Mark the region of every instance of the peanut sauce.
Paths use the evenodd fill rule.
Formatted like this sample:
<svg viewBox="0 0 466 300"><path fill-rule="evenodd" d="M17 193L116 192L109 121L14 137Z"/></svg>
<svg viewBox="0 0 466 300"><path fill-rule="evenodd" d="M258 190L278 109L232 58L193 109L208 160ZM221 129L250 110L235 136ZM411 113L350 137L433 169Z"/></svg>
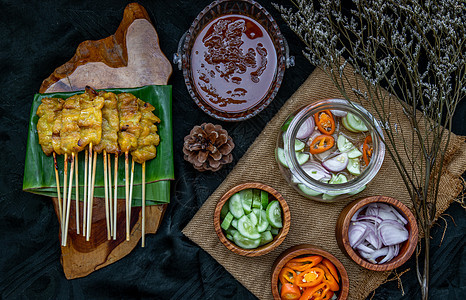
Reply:
<svg viewBox="0 0 466 300"><path fill-rule="evenodd" d="M196 38L191 53L192 76L196 90L206 103L218 110L228 112L241 112L253 107L266 96L274 80L277 64L276 52L271 38L265 29L255 20L247 16L234 14L220 17L215 19L205 26Z"/></svg>

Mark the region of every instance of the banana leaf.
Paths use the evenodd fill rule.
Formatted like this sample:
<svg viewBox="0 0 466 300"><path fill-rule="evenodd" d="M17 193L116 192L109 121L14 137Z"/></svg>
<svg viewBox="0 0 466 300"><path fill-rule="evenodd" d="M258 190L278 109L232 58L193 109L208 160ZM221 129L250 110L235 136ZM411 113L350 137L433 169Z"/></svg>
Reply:
<svg viewBox="0 0 466 300"><path fill-rule="evenodd" d="M146 205L156 205L170 202L170 180L174 179L172 120L172 107L171 101L172 91L171 86L158 86L152 85L138 88L127 88L105 89L117 94L124 92L131 93L142 100L151 103L155 108L154 113L161 119L161 123L157 124L160 143L157 147L157 154L155 158L146 162ZM29 192L51 197L57 197L56 184L53 156L46 156L38 142L37 126L38 118L36 111L43 98L48 97L67 98L73 95L83 93L83 91L77 92L65 92L42 94L36 94L31 108L23 183L23 190ZM94 197L104 198L104 185L103 154L97 156ZM132 206L140 206L142 190L142 165L135 163ZM125 199L125 158L123 154L118 160L118 198ZM84 180L85 160L84 151L78 154L79 185L80 189L79 193L81 200L84 194ZM61 193L63 194L64 156L57 156ZM113 183L114 161L113 153L111 157L112 167L112 185ZM72 199L75 199L75 189L74 184L75 180L73 177L73 184ZM70 166L68 163L68 183L69 181ZM131 170L131 155L128 162Z"/></svg>

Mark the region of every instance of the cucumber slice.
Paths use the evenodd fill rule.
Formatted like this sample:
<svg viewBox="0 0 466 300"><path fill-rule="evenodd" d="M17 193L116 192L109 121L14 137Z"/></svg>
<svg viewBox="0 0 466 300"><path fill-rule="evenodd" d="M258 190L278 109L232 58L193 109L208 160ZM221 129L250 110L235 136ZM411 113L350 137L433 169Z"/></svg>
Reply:
<svg viewBox="0 0 466 300"><path fill-rule="evenodd" d="M232 240L233 240L233 236L227 233L226 236L227 239Z"/></svg>
<svg viewBox="0 0 466 300"><path fill-rule="evenodd" d="M323 194L322 199L325 200L330 200L334 199L334 198L339 195L337 195Z"/></svg>
<svg viewBox="0 0 466 300"><path fill-rule="evenodd" d="M223 206L220 213L221 219L224 219L228 213L229 211L229 200L227 200Z"/></svg>
<svg viewBox="0 0 466 300"><path fill-rule="evenodd" d="M260 244L261 239L261 235L259 233L258 236L260 236L256 239L251 239L244 236L239 232L236 232L233 236L233 240L237 246L238 246L244 249L252 249L257 248Z"/></svg>
<svg viewBox="0 0 466 300"><path fill-rule="evenodd" d="M278 234L280 229L276 228L273 228L273 226L270 230L270 231L273 235L277 235Z"/></svg>
<svg viewBox="0 0 466 300"><path fill-rule="evenodd" d="M351 174L357 176L355 175L360 175L361 173L360 169L360 165L359 158L352 158L354 159L349 159L347 167L347 169Z"/></svg>
<svg viewBox="0 0 466 300"><path fill-rule="evenodd" d="M314 190L308 187L301 183L299 185L298 183L298 188L305 194L311 196L317 196L323 193Z"/></svg>
<svg viewBox="0 0 466 300"><path fill-rule="evenodd" d="M345 152L349 151L354 148L354 146L344 135L340 134L337 139L337 146L340 152Z"/></svg>
<svg viewBox="0 0 466 300"><path fill-rule="evenodd" d="M231 227L227 230L226 229L226 233L232 235L230 236L234 236L234 235L237 231L237 230Z"/></svg>
<svg viewBox="0 0 466 300"><path fill-rule="evenodd" d="M269 196L268 192L267 192L263 190L261 190L261 200L262 208L265 210L267 207L269 203Z"/></svg>
<svg viewBox="0 0 466 300"><path fill-rule="evenodd" d="M368 129L367 127L361 119L352 113L348 112L348 114L343 118L347 120L346 121L347 125L358 132L361 132L368 131Z"/></svg>
<svg viewBox="0 0 466 300"><path fill-rule="evenodd" d="M267 231L271 231L273 229L270 224L269 224L266 230Z"/></svg>
<svg viewBox="0 0 466 300"><path fill-rule="evenodd" d="M352 159L357 158L361 156L362 156L362 152L357 149L358 148L354 148L347 153L348 154L348 158Z"/></svg>
<svg viewBox="0 0 466 300"><path fill-rule="evenodd" d="M337 174L339 175L332 175L332 177L329 182L329 184L339 184L346 183L348 181L345 175L341 174Z"/></svg>
<svg viewBox="0 0 466 300"><path fill-rule="evenodd" d="M253 193L252 189L246 189L239 192L242 202L242 207L245 213L248 214L250 213L252 209Z"/></svg>
<svg viewBox="0 0 466 300"><path fill-rule="evenodd" d="M253 212L252 212L247 215L253 225L256 226L258 224L259 220L258 216Z"/></svg>
<svg viewBox="0 0 466 300"><path fill-rule="evenodd" d="M282 215L281 217L282 211L280 205L280 204L277 200L273 200L275 201L270 202L266 210L266 217L268 222L275 228L281 228L283 227L282 220Z"/></svg>
<svg viewBox="0 0 466 300"><path fill-rule="evenodd" d="M342 121L342 125L348 130L355 133L359 132L359 131L351 127L348 123L346 117L344 117L340 120Z"/></svg>
<svg viewBox="0 0 466 300"><path fill-rule="evenodd" d="M260 233L266 231L269 226L270 226L266 216L266 211L264 210L257 209L257 212L259 221L256 227L257 227L257 231Z"/></svg>
<svg viewBox="0 0 466 300"><path fill-rule="evenodd" d="M253 189L253 197L252 208L260 208L262 207L261 198L261 190L257 189Z"/></svg>
<svg viewBox="0 0 466 300"><path fill-rule="evenodd" d="M268 243L272 241L273 239L272 233L270 231L266 231L261 233L260 245L263 245Z"/></svg>
<svg viewBox="0 0 466 300"><path fill-rule="evenodd" d="M235 193L237 194L232 195L229 200L229 209L233 216L238 219L244 215L243 205L242 202L242 198L239 193Z"/></svg>
<svg viewBox="0 0 466 300"><path fill-rule="evenodd" d="M242 216L238 221L238 226L237 230L238 230L240 234L247 238L252 239L260 239L260 234L257 230L255 226L252 222L251 219L247 216Z"/></svg>
<svg viewBox="0 0 466 300"><path fill-rule="evenodd" d="M236 229L238 228L238 219L233 219L231 223L231 226Z"/></svg>
<svg viewBox="0 0 466 300"><path fill-rule="evenodd" d="M225 230L226 230L230 227L232 220L233 222L234 217L232 213L230 212L228 212L221 225L221 228Z"/></svg>
<svg viewBox="0 0 466 300"><path fill-rule="evenodd" d="M302 151L305 147L305 143L297 139L295 139L295 151Z"/></svg>
<svg viewBox="0 0 466 300"><path fill-rule="evenodd" d="M292 116L290 116L281 127L281 130L284 132L286 132L288 128L294 117Z"/></svg>
<svg viewBox="0 0 466 300"><path fill-rule="evenodd" d="M284 166L288 168L288 164L286 162L284 151L284 149L282 148L276 148L276 159ZM309 154L300 152L296 152L295 154L299 165L301 165L308 161L310 157Z"/></svg>

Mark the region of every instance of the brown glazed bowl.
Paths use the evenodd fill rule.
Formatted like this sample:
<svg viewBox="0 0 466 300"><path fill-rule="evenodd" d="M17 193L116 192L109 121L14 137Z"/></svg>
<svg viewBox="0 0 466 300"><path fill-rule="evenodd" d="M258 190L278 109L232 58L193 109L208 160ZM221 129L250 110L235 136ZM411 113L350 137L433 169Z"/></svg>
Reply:
<svg viewBox="0 0 466 300"><path fill-rule="evenodd" d="M219 239L228 249L237 254L250 257L260 256L270 252L279 246L284 240L288 233L290 227L291 219L289 207L282 195L270 186L260 183L246 183L236 186L225 193L217 203L214 213L214 227ZM282 211L282 217L283 227L270 243L258 247L254 249L243 249L228 239L226 237L221 227L221 220L220 213L223 206L232 195L242 190L251 188L259 189L267 192L280 203Z"/></svg>
<svg viewBox="0 0 466 300"><path fill-rule="evenodd" d="M294 66L294 57L289 56L287 43L280 31L279 27L268 11L258 3L253 0L218 0L213 2L202 10L193 22L188 31L184 34L179 43L177 53L175 53L173 61L183 73L186 86L190 95L196 104L206 113L212 117L224 121L242 121L251 118L267 107L275 97L281 85L286 67ZM228 106L221 108L203 98L198 91L192 73L200 70L193 70L192 61L192 50L197 38L201 33L203 29L215 19L232 14L239 15L243 15L252 19L262 26L269 35L276 54L276 65L270 86L267 92L264 88L264 96L252 106L245 107L244 109L233 109L233 107ZM215 86L215 89L224 89L224 86Z"/></svg>
<svg viewBox="0 0 466 300"><path fill-rule="evenodd" d="M359 265L367 269L375 271L386 271L395 269L405 263L412 255L416 247L418 239L418 228L416 220L412 212L402 203L394 198L383 196L372 196L353 201L342 210L337 220L336 229L336 238L339 246L343 252ZM350 245L348 235L348 231L352 216L361 208L371 203L375 203L377 202L388 204L395 208L409 223L405 226L409 233L408 240L401 245L398 255L388 262L383 264L374 264L361 257Z"/></svg>
<svg viewBox="0 0 466 300"><path fill-rule="evenodd" d="M271 284L272 292L274 299L279 300L281 299L278 286L279 281L278 277L279 277L280 272L287 262L296 257L306 255L319 255L329 260L335 267L339 273L340 277L340 289L338 292L337 300L343 300L347 299L349 290L349 279L346 270L341 262L334 256L328 252L317 246L312 245L308 244L300 244L292 247L283 252L275 261L272 268L272 273Z"/></svg>

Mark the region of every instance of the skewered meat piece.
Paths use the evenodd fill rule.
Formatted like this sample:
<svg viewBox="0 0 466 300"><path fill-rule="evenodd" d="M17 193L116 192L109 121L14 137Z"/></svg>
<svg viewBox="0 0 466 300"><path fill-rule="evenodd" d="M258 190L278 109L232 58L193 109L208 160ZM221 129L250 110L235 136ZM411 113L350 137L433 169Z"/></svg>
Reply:
<svg viewBox="0 0 466 300"><path fill-rule="evenodd" d="M78 143L79 147L83 148L91 143L94 145L100 144L102 133L102 110L104 103L104 98L100 96L96 96L95 91L86 87L86 92L78 96L81 110L78 122L78 125L80 129L80 139Z"/></svg>
<svg viewBox="0 0 466 300"><path fill-rule="evenodd" d="M100 154L104 149L108 153L119 153L118 136L119 126L118 107L118 103L117 98L115 94L110 92L103 92L103 91L98 94L104 99L104 104L102 110L102 137L100 143L94 147L94 150Z"/></svg>
<svg viewBox="0 0 466 300"><path fill-rule="evenodd" d="M157 127L154 123L160 123L160 119L152 112L156 109L151 104L138 99L139 110L141 114L141 122L140 120L141 132L137 141L138 144L136 149L131 152L132 157L134 161L141 164L145 161L155 158L156 154L156 146L160 143L160 138L157 132Z"/></svg>
<svg viewBox="0 0 466 300"><path fill-rule="evenodd" d="M59 98L44 98L38 108L36 113L39 117L37 124L37 128L39 140L39 144L40 144L44 153L48 156L54 151L52 140L54 123L59 113L60 115L62 110L64 101Z"/></svg>
<svg viewBox="0 0 466 300"><path fill-rule="evenodd" d="M80 115L80 104L79 95L75 95L65 100L64 106L62 111L61 130L59 131L61 142L61 147L63 152L70 154L74 152L78 152L84 148L78 145L80 138L80 130L78 122Z"/></svg>
<svg viewBox="0 0 466 300"><path fill-rule="evenodd" d="M140 122L141 118L141 112L139 112L137 99L134 95L127 93L122 93L117 96L118 98L119 126L118 139L118 143L122 152L128 152L134 150L137 146L138 140L141 130Z"/></svg>

